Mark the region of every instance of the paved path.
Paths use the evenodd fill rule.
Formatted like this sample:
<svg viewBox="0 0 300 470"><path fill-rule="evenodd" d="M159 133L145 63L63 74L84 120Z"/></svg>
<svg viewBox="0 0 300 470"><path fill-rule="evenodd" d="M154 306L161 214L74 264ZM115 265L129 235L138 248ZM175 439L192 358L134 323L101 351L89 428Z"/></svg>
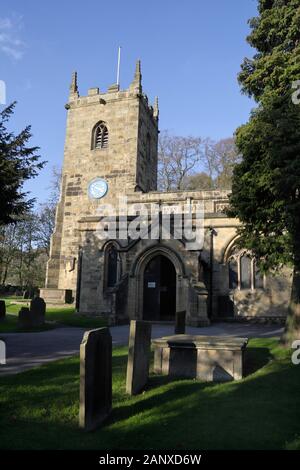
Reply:
<svg viewBox="0 0 300 470"><path fill-rule="evenodd" d="M48 362L78 354L80 345L85 329L72 327L61 327L56 329L35 333L14 333L0 334L0 339L4 340L6 344L7 365L0 365L0 376L17 373L33 367L41 365ZM251 325L232 323L218 323L208 327L200 328L187 327L187 333L191 334L208 335L215 336L222 335L248 337L270 337L279 336L284 329L278 326L256 325ZM128 325L111 327L110 329L113 340L113 345L125 345L128 341L128 335L129 329ZM152 337L155 338L172 334L174 330L174 326L170 325L156 325L152 326Z"/></svg>

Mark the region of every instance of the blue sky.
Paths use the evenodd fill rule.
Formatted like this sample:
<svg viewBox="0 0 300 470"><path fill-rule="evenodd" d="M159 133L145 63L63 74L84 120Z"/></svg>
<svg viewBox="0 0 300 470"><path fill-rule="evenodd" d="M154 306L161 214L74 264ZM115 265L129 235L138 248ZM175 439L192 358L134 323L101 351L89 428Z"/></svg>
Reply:
<svg viewBox="0 0 300 470"><path fill-rule="evenodd" d="M28 124L32 125L33 138L32 143L41 147L40 152L48 164L38 177L26 186L39 201L47 199L51 167L62 164L66 113L64 106L66 102L72 71L77 69L80 94L85 95L88 88L96 86L103 90L116 81L117 47L122 45L121 72L121 88L127 88L133 76L136 58L140 58L142 62L143 86L151 101L158 94L160 106L160 129L168 129L179 135L193 135L217 139L230 136L239 125L247 120L253 104L247 97L241 94L236 77L244 56L253 56L253 51L246 42L246 37L249 32L248 19L257 13L257 0L188 0L184 2L177 0L115 0L111 2L100 0L87 0L83 2L64 0L47 2L34 0L1 0L0 21L0 79L5 81L7 89L7 103L17 99L18 103L11 125L16 132Z"/></svg>

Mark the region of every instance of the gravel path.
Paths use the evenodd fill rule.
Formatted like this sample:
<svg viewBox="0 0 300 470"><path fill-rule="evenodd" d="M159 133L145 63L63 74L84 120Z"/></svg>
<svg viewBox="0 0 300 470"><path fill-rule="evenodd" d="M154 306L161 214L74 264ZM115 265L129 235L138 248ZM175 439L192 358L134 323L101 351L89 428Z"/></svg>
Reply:
<svg viewBox="0 0 300 470"><path fill-rule="evenodd" d="M35 333L12 333L0 334L0 339L4 340L6 344L6 353L7 361L6 365L0 365L0 376L18 373L31 368L44 364L48 362L78 354L80 345L85 329L72 327L61 327L56 329ZM187 333L191 334L208 335L215 336L222 335L246 337L270 337L279 336L284 329L278 326L256 325L252 325L233 323L218 323L208 327L200 328L187 327ZM113 345L126 345L128 341L128 335L129 329L128 325L110 327L113 340ZM156 325L152 326L152 337L155 338L173 334L174 328L172 325Z"/></svg>

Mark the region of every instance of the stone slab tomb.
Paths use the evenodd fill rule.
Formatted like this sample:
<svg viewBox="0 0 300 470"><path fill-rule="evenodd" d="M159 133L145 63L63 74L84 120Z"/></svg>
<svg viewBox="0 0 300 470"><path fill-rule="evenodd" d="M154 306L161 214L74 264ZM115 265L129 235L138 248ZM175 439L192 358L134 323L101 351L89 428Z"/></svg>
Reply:
<svg viewBox="0 0 300 470"><path fill-rule="evenodd" d="M44 289L40 289L40 295L44 298L45 298L48 303L57 304L70 304L74 301L73 297L72 290L68 289L58 289L42 288Z"/></svg>
<svg viewBox="0 0 300 470"><path fill-rule="evenodd" d="M147 322L136 320L132 320L130 323L129 348L127 369L126 388L126 392L131 395L140 393L144 388L148 381L150 360L151 340L151 324Z"/></svg>
<svg viewBox="0 0 300 470"><path fill-rule="evenodd" d="M198 336L186 335L177 335L156 339L152 341L154 348L154 373L161 374L177 377L195 378L200 380L222 382L241 379L243 376L244 353L248 342L248 338Z"/></svg>
<svg viewBox="0 0 300 470"><path fill-rule="evenodd" d="M112 406L112 339L108 328L101 328L85 332L80 348L80 399L79 426L86 431L91 431L98 427L110 414Z"/></svg>

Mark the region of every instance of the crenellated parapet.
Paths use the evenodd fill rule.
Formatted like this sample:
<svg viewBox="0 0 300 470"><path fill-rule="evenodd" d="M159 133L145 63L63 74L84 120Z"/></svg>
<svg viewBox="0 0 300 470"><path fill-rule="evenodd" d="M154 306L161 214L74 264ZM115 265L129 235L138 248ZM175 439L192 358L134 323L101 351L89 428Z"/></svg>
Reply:
<svg viewBox="0 0 300 470"><path fill-rule="evenodd" d="M156 96L153 105L149 102L147 95L143 93L142 86L141 61L139 59L136 63L136 67L133 79L128 88L121 90L119 84L113 84L108 87L106 91L102 91L97 87L89 88L86 96L79 94L77 78L77 71L73 72L70 87L69 99L67 104L65 106L67 110L80 107L93 106L97 104L104 106L107 104L117 101L127 100L139 98L146 112L153 118L153 122L157 124L159 115L158 100Z"/></svg>

